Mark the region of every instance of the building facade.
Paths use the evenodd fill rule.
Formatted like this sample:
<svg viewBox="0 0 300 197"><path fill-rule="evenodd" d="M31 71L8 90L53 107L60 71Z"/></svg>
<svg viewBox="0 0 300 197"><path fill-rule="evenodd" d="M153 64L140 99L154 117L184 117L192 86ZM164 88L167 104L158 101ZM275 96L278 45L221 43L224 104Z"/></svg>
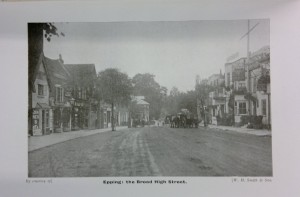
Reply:
<svg viewBox="0 0 300 197"><path fill-rule="evenodd" d="M104 128L108 121L107 115L109 115L108 110L100 110L100 104L95 97L95 88L96 72L94 64L66 64L65 65L60 55L59 59L50 59L41 54L41 57L34 73L36 73L31 77L32 91L29 99L31 100L31 109L29 109L28 127L30 135L41 135L56 132L62 132L74 130Z"/></svg>
<svg viewBox="0 0 300 197"><path fill-rule="evenodd" d="M251 54L251 55L247 64L249 72L246 82L248 86L247 90L249 94L250 115L258 116L262 116L262 123L266 125L271 125L271 102L270 95L271 97L270 86L270 46L266 46Z"/></svg>
<svg viewBox="0 0 300 197"><path fill-rule="evenodd" d="M208 106L209 121L210 123L215 125L217 124L217 120L218 118L222 118L226 112L227 108L226 105L227 95L225 91L225 78L221 71L220 70L220 74L215 74L211 75L208 79L208 85L210 85L210 89L212 89L213 90L209 92L208 97Z"/></svg>
<svg viewBox="0 0 300 197"><path fill-rule="evenodd" d="M65 64L64 66L70 76L69 81L68 88L69 86L69 91L68 95L71 101L71 110L72 128L73 130L84 129L96 129L99 124L99 102L95 97L95 90L96 72L94 64Z"/></svg>
<svg viewBox="0 0 300 197"><path fill-rule="evenodd" d="M225 65L225 73L223 79L220 74L215 74L204 80L196 79L196 87L202 86L201 92L198 89L198 94L207 94L208 99L207 101L205 96L198 95L197 102L197 110L198 116L200 115L202 119L205 118L207 123L216 124L222 123L221 124L241 126L246 124L250 127L253 126L259 128L265 127L270 128L271 124L271 102L270 79L270 46L265 46L249 55L248 59L244 57L241 58L237 57L231 62L227 62ZM210 88L210 93L205 93L204 89L208 87ZM224 81L224 87L218 85Z"/></svg>
<svg viewBox="0 0 300 197"><path fill-rule="evenodd" d="M235 125L241 125L247 123L241 118L246 117L255 117L259 116L262 117L262 124L267 125L271 125L270 100L270 50L269 46L265 46L251 54L248 59L242 58L234 62L225 64L225 84L230 87L230 94L232 95L234 104L234 121ZM251 118L247 119L248 124ZM267 80L263 79L267 78Z"/></svg>
<svg viewBox="0 0 300 197"><path fill-rule="evenodd" d="M52 59L45 57L45 61L51 83L51 92L49 96L50 103L53 113L53 126L54 132L60 132L69 131L72 129L71 124L71 110L70 97L68 97L68 93L69 81L70 76L64 67L63 62L61 58L57 59Z"/></svg>
<svg viewBox="0 0 300 197"><path fill-rule="evenodd" d="M31 93L31 104L32 108L28 110L30 111L28 120L29 132L30 135L42 135L49 134L53 132L53 122L52 124L53 115L52 110L50 106L49 97L51 89L51 83L48 74L47 68L45 65L45 59L42 53L37 64L36 69L33 79L33 83L34 87L31 89L35 90Z"/></svg>

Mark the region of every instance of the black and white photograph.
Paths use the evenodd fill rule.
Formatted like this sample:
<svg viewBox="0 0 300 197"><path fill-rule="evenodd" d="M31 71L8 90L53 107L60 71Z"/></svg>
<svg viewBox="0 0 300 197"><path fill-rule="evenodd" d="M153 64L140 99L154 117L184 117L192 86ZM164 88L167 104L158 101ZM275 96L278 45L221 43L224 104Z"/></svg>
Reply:
<svg viewBox="0 0 300 197"><path fill-rule="evenodd" d="M242 196L249 197L298 197L300 193L299 183L300 173L299 91L300 5L299 0L147 0L32 0L8 0L0 2L0 53L1 61L0 84L1 88L0 133L0 196L11 197L19 196L42 197L120 196L125 197L139 196L238 197Z"/></svg>
<svg viewBox="0 0 300 197"><path fill-rule="evenodd" d="M229 177L236 176L273 177L272 156L272 111L271 106L270 23L270 19L237 19L235 20L218 20L107 22L66 22L28 23L28 177L202 177Z"/></svg>

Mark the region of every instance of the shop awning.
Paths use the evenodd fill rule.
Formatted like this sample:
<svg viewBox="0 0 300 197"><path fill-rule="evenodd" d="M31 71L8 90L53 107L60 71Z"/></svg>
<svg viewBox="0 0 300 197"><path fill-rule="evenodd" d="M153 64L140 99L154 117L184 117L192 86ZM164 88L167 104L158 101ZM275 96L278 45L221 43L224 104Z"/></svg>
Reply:
<svg viewBox="0 0 300 197"><path fill-rule="evenodd" d="M37 103L35 108L46 109L50 109L51 108L48 104L44 103Z"/></svg>

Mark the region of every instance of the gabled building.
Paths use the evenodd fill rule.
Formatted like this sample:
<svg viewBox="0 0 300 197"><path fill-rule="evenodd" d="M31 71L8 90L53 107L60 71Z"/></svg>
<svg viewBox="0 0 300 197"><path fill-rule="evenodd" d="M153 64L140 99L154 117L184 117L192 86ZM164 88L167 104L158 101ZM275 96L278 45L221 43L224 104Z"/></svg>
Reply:
<svg viewBox="0 0 300 197"><path fill-rule="evenodd" d="M29 79L29 86L33 86L30 88L33 92L30 92L29 101L30 102L29 109L28 125L29 135L40 135L49 134L53 132L53 125L51 120L53 116L51 106L50 108L49 96L51 92L51 81L49 77L49 72L46 65L46 61L42 52L35 67L31 69L31 75Z"/></svg>
<svg viewBox="0 0 300 197"><path fill-rule="evenodd" d="M52 120L53 124L54 132L60 132L69 131L72 129L71 124L72 120L71 119L71 111L70 96L68 96L69 92L69 81L70 75L64 67L62 58L56 59L52 59L45 57L45 62L48 72L49 77L51 81L51 92L49 96L50 104L53 111L53 118Z"/></svg>
<svg viewBox="0 0 300 197"><path fill-rule="evenodd" d="M139 119L141 120L145 120L143 121L148 122L150 120L149 117L150 104L146 101L145 102L145 97L143 96L138 96L134 97L134 99L135 100L139 110L138 113Z"/></svg>
<svg viewBox="0 0 300 197"><path fill-rule="evenodd" d="M69 89L69 94L72 100L72 128L77 129L92 129L99 128L100 119L101 117L100 113L98 109L99 103L95 97L95 90L96 72L94 64L65 64L64 66L70 76L68 85Z"/></svg>
<svg viewBox="0 0 300 197"><path fill-rule="evenodd" d="M130 111L131 109L130 119L133 120L137 120L140 122L148 123L150 120L149 116L150 112L150 104L146 101L144 96L133 96L131 101L132 105Z"/></svg>
<svg viewBox="0 0 300 197"><path fill-rule="evenodd" d="M98 103L94 97L94 91L96 75L95 64L65 64L60 55L59 59L52 59L44 57L46 66L48 71L49 78L51 82L51 92L49 95L50 106L53 112L53 117L52 119L54 132L62 132L83 129L95 129L100 122L100 118L98 112Z"/></svg>

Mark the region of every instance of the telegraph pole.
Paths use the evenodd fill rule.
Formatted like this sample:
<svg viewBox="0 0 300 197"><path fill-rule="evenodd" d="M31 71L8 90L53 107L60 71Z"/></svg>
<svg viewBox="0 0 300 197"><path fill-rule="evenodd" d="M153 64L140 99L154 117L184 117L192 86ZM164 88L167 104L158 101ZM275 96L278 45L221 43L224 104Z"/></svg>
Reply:
<svg viewBox="0 0 300 197"><path fill-rule="evenodd" d="M249 63L250 55L250 32L260 23L255 24L251 29L250 26L250 21L248 18L248 26L247 31L240 39L240 40L244 38L246 35L247 37L247 64L246 62L247 66L247 89L250 94L251 92L250 88L251 86L251 80L250 82L251 76ZM249 115L251 115L250 112L251 114L250 106L251 102L249 98L248 101L248 109Z"/></svg>

